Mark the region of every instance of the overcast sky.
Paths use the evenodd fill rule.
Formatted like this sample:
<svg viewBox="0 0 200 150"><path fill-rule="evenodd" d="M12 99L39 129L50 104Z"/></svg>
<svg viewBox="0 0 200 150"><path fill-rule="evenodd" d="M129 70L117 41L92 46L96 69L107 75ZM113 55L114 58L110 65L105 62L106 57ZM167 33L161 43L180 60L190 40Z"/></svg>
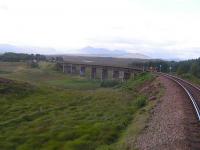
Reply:
<svg viewBox="0 0 200 150"><path fill-rule="evenodd" d="M181 58L195 58L200 56L200 0L0 0L0 44L12 44L22 46L29 46L52 47L58 49L60 53L74 52L71 50L89 46L113 49L124 49L131 52L143 53L152 57L172 58L176 57Z"/></svg>

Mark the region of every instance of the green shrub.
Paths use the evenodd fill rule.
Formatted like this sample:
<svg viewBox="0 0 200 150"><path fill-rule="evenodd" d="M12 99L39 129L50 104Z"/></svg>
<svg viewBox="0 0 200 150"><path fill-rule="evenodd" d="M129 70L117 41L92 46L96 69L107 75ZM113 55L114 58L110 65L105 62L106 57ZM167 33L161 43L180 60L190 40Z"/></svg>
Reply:
<svg viewBox="0 0 200 150"><path fill-rule="evenodd" d="M102 87L114 87L120 84L120 82L115 80L105 80L107 81L102 81L100 85Z"/></svg>
<svg viewBox="0 0 200 150"><path fill-rule="evenodd" d="M147 103L147 98L144 96L139 96L135 101L134 103L137 109L138 107L138 109L144 107Z"/></svg>
<svg viewBox="0 0 200 150"><path fill-rule="evenodd" d="M8 95L13 94L17 96L23 96L29 93L33 92L33 90L35 87L29 84L24 82L20 82L12 80L1 78L0 79L0 94L4 94Z"/></svg>
<svg viewBox="0 0 200 150"><path fill-rule="evenodd" d="M133 91L134 90L144 83L144 82L153 80L154 76L152 74L148 73L142 73L138 75L133 79L129 79L126 83L125 81L122 85L122 89L129 91Z"/></svg>

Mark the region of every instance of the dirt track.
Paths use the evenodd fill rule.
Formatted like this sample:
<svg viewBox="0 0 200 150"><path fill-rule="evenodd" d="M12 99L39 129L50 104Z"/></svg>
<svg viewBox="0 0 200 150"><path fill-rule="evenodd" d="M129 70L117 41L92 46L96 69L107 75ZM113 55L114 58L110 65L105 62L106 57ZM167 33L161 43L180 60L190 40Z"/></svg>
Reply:
<svg viewBox="0 0 200 150"><path fill-rule="evenodd" d="M196 127L198 126L193 109L191 106L190 101L182 88L172 81L164 77L158 77L157 79L165 88L165 92L163 96L158 104L155 108L152 114L146 129L143 132L138 138L136 142L137 149L146 150L162 150L166 149L169 150L176 149L183 150L194 149L198 149L199 146L197 137L193 134L200 135L200 130Z"/></svg>

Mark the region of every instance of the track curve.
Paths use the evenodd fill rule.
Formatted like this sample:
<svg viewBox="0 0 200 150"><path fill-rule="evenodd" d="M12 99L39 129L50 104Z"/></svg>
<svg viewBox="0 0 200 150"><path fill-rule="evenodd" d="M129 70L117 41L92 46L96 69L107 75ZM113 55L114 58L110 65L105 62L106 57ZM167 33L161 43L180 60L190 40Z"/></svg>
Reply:
<svg viewBox="0 0 200 150"><path fill-rule="evenodd" d="M172 75L161 73L159 73L159 74L168 78L174 81L182 87L185 91L190 99L195 111L198 121L200 121L200 88L192 84L191 83L180 78Z"/></svg>

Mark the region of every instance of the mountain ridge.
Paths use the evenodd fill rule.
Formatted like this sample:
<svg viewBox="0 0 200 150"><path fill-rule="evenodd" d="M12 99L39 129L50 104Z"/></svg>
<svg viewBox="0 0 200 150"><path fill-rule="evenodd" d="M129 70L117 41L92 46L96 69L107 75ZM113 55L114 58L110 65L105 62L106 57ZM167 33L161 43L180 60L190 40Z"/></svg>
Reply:
<svg viewBox="0 0 200 150"><path fill-rule="evenodd" d="M97 48L89 46L86 47L81 49L80 48L79 54L80 54L84 56L102 57L109 57L124 58L132 58L147 59L151 59L150 57L143 54L137 53L131 53L127 52L124 50L111 50L104 48Z"/></svg>
<svg viewBox="0 0 200 150"><path fill-rule="evenodd" d="M21 53L30 53L28 54L34 53L47 54L45 55L54 54L72 55L81 56L100 57L104 57L123 58L130 58L147 59L151 59L150 57L143 54L137 53L131 53L127 52L124 50L112 50L104 48L98 48L90 46L85 47L77 50L79 52L75 53L69 53L69 50L62 49L46 48L39 47L23 46L17 46L9 44L0 44L0 53L10 52Z"/></svg>

